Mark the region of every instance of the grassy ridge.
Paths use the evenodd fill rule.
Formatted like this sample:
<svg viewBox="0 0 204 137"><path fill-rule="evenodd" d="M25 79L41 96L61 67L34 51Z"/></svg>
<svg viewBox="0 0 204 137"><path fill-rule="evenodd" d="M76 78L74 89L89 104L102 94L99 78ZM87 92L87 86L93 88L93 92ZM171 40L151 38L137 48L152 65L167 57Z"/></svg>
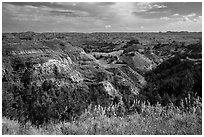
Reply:
<svg viewBox="0 0 204 137"><path fill-rule="evenodd" d="M16 121L10 120L4 117L3 116L3 121L2 134L30 134L34 135L38 134L49 135L57 135L61 134L72 135L86 135L84 134L93 135L101 134L116 135L132 135L130 134L139 135L146 135L150 134L152 135L156 134L157 135L161 134L166 135L202 135L202 108L201 99L197 98L190 107L184 107L182 103L180 107L177 107L172 104L164 107L159 104L153 106L148 103L142 103L142 110L140 114L136 113L131 115L121 116L117 116L120 109L119 105L106 108L99 106L91 107L87 108L85 112L77 119L70 122L52 123L41 126L37 128L29 123L23 126ZM185 99L184 102L186 104Z"/></svg>

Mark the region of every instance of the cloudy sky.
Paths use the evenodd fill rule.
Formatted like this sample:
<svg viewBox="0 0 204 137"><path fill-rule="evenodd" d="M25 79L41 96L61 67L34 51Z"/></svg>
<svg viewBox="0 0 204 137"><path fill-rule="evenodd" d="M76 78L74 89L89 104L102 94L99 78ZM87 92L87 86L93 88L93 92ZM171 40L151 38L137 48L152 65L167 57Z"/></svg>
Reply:
<svg viewBox="0 0 204 137"><path fill-rule="evenodd" d="M88 2L84 3L80 2L76 3L67 2L62 3L58 2L46 3L39 2L35 3L29 2L18 3L12 2L14 3L2 3L2 31L5 32L33 31L38 32L43 32L47 31L52 32L54 31L59 32L67 32L71 31L82 32L107 31L126 31L130 32L139 31L169 31L167 30L176 31L202 31L202 3L197 2L193 3L187 2L174 2L168 3L166 2L162 3L160 2L154 3L124 2L115 3L113 2L104 2L100 3Z"/></svg>

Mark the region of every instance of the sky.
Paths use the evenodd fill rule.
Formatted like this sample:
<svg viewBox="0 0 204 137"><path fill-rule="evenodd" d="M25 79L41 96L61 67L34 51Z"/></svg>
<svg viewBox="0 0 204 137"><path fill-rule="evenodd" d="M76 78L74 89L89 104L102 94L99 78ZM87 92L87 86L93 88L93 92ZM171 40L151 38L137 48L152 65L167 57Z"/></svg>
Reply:
<svg viewBox="0 0 204 137"><path fill-rule="evenodd" d="M83 2L41 2L2 2L2 32L21 32L25 31L44 32L102 32L106 31L111 32L128 32L165 31L202 31L202 2Z"/></svg>

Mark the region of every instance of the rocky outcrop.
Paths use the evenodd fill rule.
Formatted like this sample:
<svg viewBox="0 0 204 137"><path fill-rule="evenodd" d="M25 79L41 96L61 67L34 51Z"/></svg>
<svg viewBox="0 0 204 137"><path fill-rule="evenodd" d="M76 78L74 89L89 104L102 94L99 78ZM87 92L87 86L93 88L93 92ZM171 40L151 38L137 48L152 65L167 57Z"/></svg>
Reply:
<svg viewBox="0 0 204 137"><path fill-rule="evenodd" d="M114 98L115 97L121 97L121 95L114 87L109 81L103 81L98 83L100 84L98 85L102 85L103 90L107 93L112 97Z"/></svg>
<svg viewBox="0 0 204 137"><path fill-rule="evenodd" d="M55 51L48 49L39 49L37 50L23 50L19 51L15 50L16 51L11 51L11 53L9 54L14 55L18 55L16 56L23 55L35 54L39 54L37 55L41 54L50 53Z"/></svg>
<svg viewBox="0 0 204 137"><path fill-rule="evenodd" d="M121 60L129 65L133 70L137 71L137 69L144 71L147 71L152 69L156 64L151 60L142 54L136 51L132 52L130 52L125 54L120 57Z"/></svg>
<svg viewBox="0 0 204 137"><path fill-rule="evenodd" d="M73 68L74 63L72 61L68 55L67 57L55 59L50 59L46 62L41 64L35 64L33 67L33 79L36 80L42 80L41 83L45 80L50 78L51 79L60 79L61 81L74 82L78 83L79 82L83 81L83 77L82 74Z"/></svg>

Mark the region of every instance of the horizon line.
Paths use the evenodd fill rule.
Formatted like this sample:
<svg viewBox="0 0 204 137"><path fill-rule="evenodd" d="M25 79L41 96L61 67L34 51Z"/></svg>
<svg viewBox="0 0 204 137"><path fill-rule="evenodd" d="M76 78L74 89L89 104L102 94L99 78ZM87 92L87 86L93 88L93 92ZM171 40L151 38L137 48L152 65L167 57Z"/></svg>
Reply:
<svg viewBox="0 0 204 137"><path fill-rule="evenodd" d="M178 32L176 33L183 32L195 32L199 33L201 32L202 34L202 31L189 31L185 30L177 31L167 30L169 31L94 31L90 32L82 31L42 31L44 32L36 31L17 31L16 32L14 31L3 32L2 30L2 33L24 33L28 32L39 33L161 33L174 32Z"/></svg>

